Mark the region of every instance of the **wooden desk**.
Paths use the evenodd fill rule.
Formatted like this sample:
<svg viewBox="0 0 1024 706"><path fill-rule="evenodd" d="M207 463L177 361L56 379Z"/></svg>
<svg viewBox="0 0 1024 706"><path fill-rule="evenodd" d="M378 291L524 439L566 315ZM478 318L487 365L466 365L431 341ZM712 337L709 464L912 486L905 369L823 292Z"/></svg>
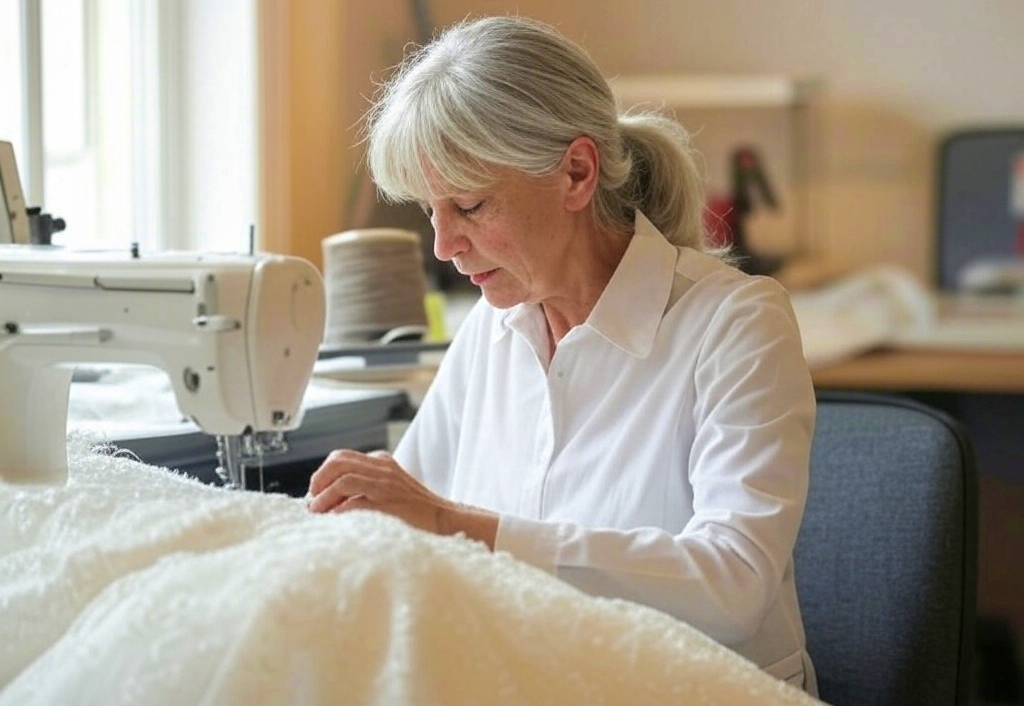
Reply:
<svg viewBox="0 0 1024 706"><path fill-rule="evenodd" d="M974 342L975 347L914 345L881 349L814 370L812 374L816 386L821 388L893 391L931 391L977 393L1024 394L1024 298L1010 298L961 295L941 295L935 297L939 322L992 324L990 328L1005 333L1015 343L985 348L983 343ZM999 341L1006 344L1000 332Z"/></svg>
<svg viewBox="0 0 1024 706"><path fill-rule="evenodd" d="M894 391L938 391L994 393L1024 393L1024 350L1018 353L938 350L902 350L888 349L867 353L852 359L817 369L812 372L814 383L818 388Z"/></svg>

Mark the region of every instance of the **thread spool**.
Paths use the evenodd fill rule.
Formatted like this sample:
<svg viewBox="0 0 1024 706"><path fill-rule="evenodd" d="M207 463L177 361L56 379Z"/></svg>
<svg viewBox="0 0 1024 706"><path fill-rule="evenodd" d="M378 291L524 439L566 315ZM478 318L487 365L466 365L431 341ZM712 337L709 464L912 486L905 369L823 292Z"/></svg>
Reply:
<svg viewBox="0 0 1024 706"><path fill-rule="evenodd" d="M424 302L426 285L420 236L412 231L394 228L367 228L346 231L324 238L322 242L327 313L324 343L329 346L361 345L374 342L386 343L398 336L419 338L427 331L427 320Z"/></svg>

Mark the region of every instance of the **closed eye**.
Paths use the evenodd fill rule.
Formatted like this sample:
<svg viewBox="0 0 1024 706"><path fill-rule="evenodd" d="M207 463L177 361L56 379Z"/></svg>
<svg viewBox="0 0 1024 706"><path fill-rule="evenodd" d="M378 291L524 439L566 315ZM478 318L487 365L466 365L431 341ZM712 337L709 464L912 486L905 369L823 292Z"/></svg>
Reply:
<svg viewBox="0 0 1024 706"><path fill-rule="evenodd" d="M481 209L484 204L484 201L481 201L476 204L468 208L464 208L457 205L455 207L459 214L463 216L469 216L477 212Z"/></svg>
<svg viewBox="0 0 1024 706"><path fill-rule="evenodd" d="M453 204L455 211L461 216L465 217L470 216L478 212L483 206L485 202L482 200L475 205L466 208L462 207L457 204ZM434 211L427 203L419 202L419 206L428 219L432 219Z"/></svg>

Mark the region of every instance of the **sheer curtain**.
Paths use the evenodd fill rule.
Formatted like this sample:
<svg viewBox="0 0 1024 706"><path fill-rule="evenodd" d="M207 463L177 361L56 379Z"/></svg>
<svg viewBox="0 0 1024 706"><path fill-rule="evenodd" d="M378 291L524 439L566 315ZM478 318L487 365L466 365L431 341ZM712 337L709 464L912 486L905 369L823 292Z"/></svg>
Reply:
<svg viewBox="0 0 1024 706"><path fill-rule="evenodd" d="M0 139L14 143L28 204L65 219L67 230L54 236L54 242L77 247L128 247L135 241L144 249L247 250L250 228L256 221L257 160L256 147L256 0L0 0Z"/></svg>

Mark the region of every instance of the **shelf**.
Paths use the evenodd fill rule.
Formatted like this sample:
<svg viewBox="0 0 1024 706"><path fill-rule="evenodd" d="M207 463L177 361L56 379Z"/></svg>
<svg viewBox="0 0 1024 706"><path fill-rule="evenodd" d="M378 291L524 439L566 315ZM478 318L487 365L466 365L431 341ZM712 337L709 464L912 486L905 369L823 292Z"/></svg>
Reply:
<svg viewBox="0 0 1024 706"><path fill-rule="evenodd" d="M618 101L625 106L656 103L675 108L785 107L796 105L805 97L810 87L809 82L778 76L751 76L687 75L635 75L617 77L610 80L610 85Z"/></svg>

